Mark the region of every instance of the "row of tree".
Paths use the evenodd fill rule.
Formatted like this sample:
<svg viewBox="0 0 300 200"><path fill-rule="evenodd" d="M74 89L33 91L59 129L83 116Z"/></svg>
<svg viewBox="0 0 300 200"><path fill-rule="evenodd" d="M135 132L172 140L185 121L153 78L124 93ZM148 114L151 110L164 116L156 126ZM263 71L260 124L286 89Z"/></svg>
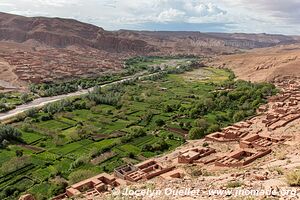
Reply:
<svg viewBox="0 0 300 200"><path fill-rule="evenodd" d="M31 90L30 91L43 97L53 96L65 94L78 91L80 89L85 89L95 87L95 86L111 82L120 79L120 76L117 74L107 74L96 78L80 78L72 80L59 82L55 83L51 83L31 84L29 88Z"/></svg>

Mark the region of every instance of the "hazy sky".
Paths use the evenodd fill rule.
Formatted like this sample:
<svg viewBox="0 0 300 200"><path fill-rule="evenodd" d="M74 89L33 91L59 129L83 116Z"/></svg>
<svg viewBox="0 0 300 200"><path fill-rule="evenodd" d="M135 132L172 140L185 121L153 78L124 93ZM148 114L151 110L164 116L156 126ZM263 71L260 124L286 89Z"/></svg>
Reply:
<svg viewBox="0 0 300 200"><path fill-rule="evenodd" d="M28 16L40 16L55 17L72 18L97 25L109 30L128 29L151 30L193 30L207 32L238 32L267 33L300 34L300 0L0 0L0 11Z"/></svg>

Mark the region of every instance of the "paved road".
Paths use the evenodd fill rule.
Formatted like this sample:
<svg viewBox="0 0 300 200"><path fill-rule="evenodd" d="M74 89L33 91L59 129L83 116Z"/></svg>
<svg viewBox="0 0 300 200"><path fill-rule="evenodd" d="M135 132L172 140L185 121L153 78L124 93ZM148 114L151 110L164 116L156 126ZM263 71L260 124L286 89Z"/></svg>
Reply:
<svg viewBox="0 0 300 200"><path fill-rule="evenodd" d="M18 106L14 109L7 112L1 113L0 114L0 121L2 121L8 119L26 111L30 109L35 108L41 107L49 103L50 103L64 99L70 97L78 96L86 94L90 91L91 91L95 88L91 88L89 89L81 90L76 92L67 94L50 97L44 97L36 99L26 104L25 104ZM131 80L135 77L137 76L140 78L141 78L153 75L154 74L146 75L141 75L144 73L141 73L132 77L125 78L121 80L106 84L100 86L100 87L104 87L106 86L124 82L124 81Z"/></svg>

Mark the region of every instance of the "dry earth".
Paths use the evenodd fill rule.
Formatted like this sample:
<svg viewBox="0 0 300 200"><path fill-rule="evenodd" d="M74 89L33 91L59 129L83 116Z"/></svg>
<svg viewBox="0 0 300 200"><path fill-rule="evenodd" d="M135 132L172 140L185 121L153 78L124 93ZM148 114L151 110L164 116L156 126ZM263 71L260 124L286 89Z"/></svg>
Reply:
<svg viewBox="0 0 300 200"><path fill-rule="evenodd" d="M233 70L240 79L241 79L259 82L264 81L272 81L275 79L281 79L287 77L300 77L300 44L294 44L292 45L280 46L267 48L257 49L251 50L243 53L231 55L223 56L219 56L206 63L209 65L224 68L229 68Z"/></svg>

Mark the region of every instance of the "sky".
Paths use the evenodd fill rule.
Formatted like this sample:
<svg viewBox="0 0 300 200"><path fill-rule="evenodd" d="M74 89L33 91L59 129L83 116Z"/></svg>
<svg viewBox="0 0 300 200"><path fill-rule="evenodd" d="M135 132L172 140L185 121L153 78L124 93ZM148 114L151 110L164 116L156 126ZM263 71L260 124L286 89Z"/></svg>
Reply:
<svg viewBox="0 0 300 200"><path fill-rule="evenodd" d="M198 0L12 0L0 0L0 12L4 12L27 16L40 16L70 18L89 23L102 27L107 30L131 29L136 30L152 30L157 31L161 30L178 31L224 32L266 33L284 34L293 35L300 35L300 0Z"/></svg>

